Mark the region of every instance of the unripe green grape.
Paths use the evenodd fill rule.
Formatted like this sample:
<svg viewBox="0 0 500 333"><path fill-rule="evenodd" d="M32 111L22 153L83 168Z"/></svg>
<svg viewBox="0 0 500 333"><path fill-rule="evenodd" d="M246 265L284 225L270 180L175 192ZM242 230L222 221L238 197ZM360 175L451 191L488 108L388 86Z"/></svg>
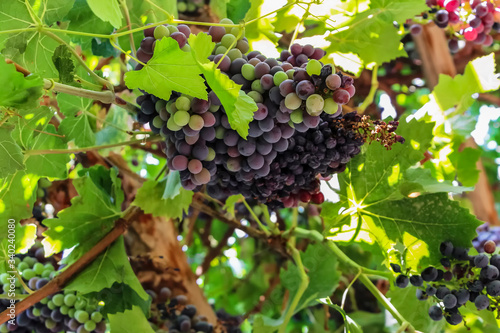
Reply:
<svg viewBox="0 0 500 333"><path fill-rule="evenodd" d="M44 265L44 268L45 270L54 271L55 269L53 265L49 263L48 263Z"/></svg>
<svg viewBox="0 0 500 333"><path fill-rule="evenodd" d="M71 318L74 318L75 314L77 310L74 308L70 308L68 312L68 316Z"/></svg>
<svg viewBox="0 0 500 333"><path fill-rule="evenodd" d="M176 26L170 25L167 26L167 27L170 32L170 34L174 33L175 32L179 32Z"/></svg>
<svg viewBox="0 0 500 333"><path fill-rule="evenodd" d="M196 11L197 8L195 4L191 3L188 3L187 6L187 10L188 12L192 12Z"/></svg>
<svg viewBox="0 0 500 333"><path fill-rule="evenodd" d="M64 298L65 298L63 294L57 294L52 297L52 301L57 307L61 307L64 303Z"/></svg>
<svg viewBox="0 0 500 333"><path fill-rule="evenodd" d="M262 87L260 80L261 79L257 79L252 82L251 89L260 93L261 94L263 94L265 91Z"/></svg>
<svg viewBox="0 0 500 333"><path fill-rule="evenodd" d="M237 49L238 49L244 54L248 52L250 47L247 41L243 40L239 40L236 45Z"/></svg>
<svg viewBox="0 0 500 333"><path fill-rule="evenodd" d="M85 311L81 310L77 310L74 315L74 317L78 322L83 324L84 323L89 320L89 314Z"/></svg>
<svg viewBox="0 0 500 333"><path fill-rule="evenodd" d="M235 48L234 48L230 50L227 55L230 59L231 61L235 61L234 60L242 57L242 53L239 49Z"/></svg>
<svg viewBox="0 0 500 333"><path fill-rule="evenodd" d="M312 75L320 75L322 67L320 62L318 60L312 59L308 61L306 68L307 73L311 76Z"/></svg>
<svg viewBox="0 0 500 333"><path fill-rule="evenodd" d="M9 274L5 273L2 273L0 276L0 282L3 284L8 284L9 282L8 277L9 279Z"/></svg>
<svg viewBox="0 0 500 333"><path fill-rule="evenodd" d="M182 13L187 11L187 4L184 2L179 2L178 1L177 6L178 11Z"/></svg>
<svg viewBox="0 0 500 333"><path fill-rule="evenodd" d="M220 108L220 105L216 105L212 104L209 108L209 111L213 113L217 112Z"/></svg>
<svg viewBox="0 0 500 333"><path fill-rule="evenodd" d="M41 309L34 307L33 306L32 311L33 315L37 317L41 316Z"/></svg>
<svg viewBox="0 0 500 333"><path fill-rule="evenodd" d="M65 306L66 304L69 308L70 307L74 306L77 300L77 299L76 295L72 294L67 294L66 296L65 294L64 300Z"/></svg>
<svg viewBox="0 0 500 333"><path fill-rule="evenodd" d="M87 303L86 300L82 299L78 299L75 304L74 306L76 310L82 310L86 307Z"/></svg>
<svg viewBox="0 0 500 333"><path fill-rule="evenodd" d="M37 275L33 269L26 269L22 271L22 276L25 280L29 280Z"/></svg>
<svg viewBox="0 0 500 333"><path fill-rule="evenodd" d="M220 127L217 127L216 132L216 138L219 139L223 139L225 134L225 130L222 126L218 126Z"/></svg>
<svg viewBox="0 0 500 333"><path fill-rule="evenodd" d="M189 127L194 130L201 130L204 126L204 121L202 117L200 115L194 114L193 116L192 114L189 120Z"/></svg>
<svg viewBox="0 0 500 333"><path fill-rule="evenodd" d="M22 286L21 283L17 277L15 280L15 287L18 288Z"/></svg>
<svg viewBox="0 0 500 333"><path fill-rule="evenodd" d="M256 91L251 91L246 94L253 99L256 103L263 103L263 95Z"/></svg>
<svg viewBox="0 0 500 333"><path fill-rule="evenodd" d="M34 270L36 274L40 275L44 272L45 268L43 264L41 263L35 263L33 267L33 271Z"/></svg>
<svg viewBox="0 0 500 333"><path fill-rule="evenodd" d="M47 305L50 310L54 310L56 307L56 306L53 302L52 300L49 300L47 304Z"/></svg>
<svg viewBox="0 0 500 333"><path fill-rule="evenodd" d="M190 52L191 48L189 44L186 44L180 49L185 52Z"/></svg>
<svg viewBox="0 0 500 333"><path fill-rule="evenodd" d="M228 33L230 34L225 34L222 38L220 43L225 47L228 49L233 48L235 45L236 47L236 37L232 34Z"/></svg>
<svg viewBox="0 0 500 333"><path fill-rule="evenodd" d="M338 104L330 98L329 98L324 101L324 111L328 114L333 114L337 112L338 110Z"/></svg>
<svg viewBox="0 0 500 333"><path fill-rule="evenodd" d="M49 278L50 276L53 272L54 271L44 270L41 276L43 278Z"/></svg>
<svg viewBox="0 0 500 333"><path fill-rule="evenodd" d="M215 149L213 149L209 147L208 150L209 152L206 158L205 157L205 161L211 161L215 159L216 154L214 150Z"/></svg>
<svg viewBox="0 0 500 333"><path fill-rule="evenodd" d="M255 67L252 65L247 63L242 66L241 71L242 76L247 80L251 81L255 80Z"/></svg>
<svg viewBox="0 0 500 333"><path fill-rule="evenodd" d="M220 23L223 24L234 24L233 21L228 18L224 18L220 20ZM225 27L226 33L230 33L233 27Z"/></svg>
<svg viewBox="0 0 500 333"><path fill-rule="evenodd" d="M18 266L17 264L17 269L18 271L22 271L26 269L30 268L33 266L25 262L21 262Z"/></svg>
<svg viewBox="0 0 500 333"><path fill-rule="evenodd" d="M45 324L46 328L50 330L50 329L54 328L57 324L55 321L50 318L48 318L45 320Z"/></svg>
<svg viewBox="0 0 500 333"><path fill-rule="evenodd" d="M293 79L293 76L295 71L294 69L290 69L286 71L286 73L288 77L288 79Z"/></svg>
<svg viewBox="0 0 500 333"><path fill-rule="evenodd" d="M288 109L293 110L300 108L301 104L302 104L302 100L298 97L296 93L289 93L285 98L285 105Z"/></svg>
<svg viewBox="0 0 500 333"><path fill-rule="evenodd" d="M235 36L238 37L238 34L239 36L241 30L240 27L235 27L231 28L231 29L230 33ZM243 28L243 32L239 38L240 41L244 36L245 38L244 30Z"/></svg>
<svg viewBox="0 0 500 333"><path fill-rule="evenodd" d="M186 111L179 110L174 114L173 118L175 122L175 124L181 127L182 127L188 124L190 119L190 114Z"/></svg>
<svg viewBox="0 0 500 333"><path fill-rule="evenodd" d="M226 47L221 45L222 46L217 47L215 51L215 53L216 55L221 54L225 54L227 52L227 48Z"/></svg>
<svg viewBox="0 0 500 333"><path fill-rule="evenodd" d="M298 124L303 122L303 113L301 109L296 109L298 110L294 110L290 115L290 119L293 123Z"/></svg>
<svg viewBox="0 0 500 333"><path fill-rule="evenodd" d="M91 320L95 322L96 323L97 323L101 322L103 317L101 313L99 312L93 312L91 315ZM209 149L211 149L210 147Z"/></svg>
<svg viewBox="0 0 500 333"><path fill-rule="evenodd" d="M46 305L48 303L49 299L47 298L45 298L41 300L40 303Z"/></svg>
<svg viewBox="0 0 500 333"><path fill-rule="evenodd" d="M183 95L182 95L175 101L175 105L178 111L179 110L184 110L186 111L190 109L191 102L189 98L187 96Z"/></svg>
<svg viewBox="0 0 500 333"><path fill-rule="evenodd" d="M172 131L178 131L182 129L182 127L177 125L174 120L174 117L171 117L167 122L167 128Z"/></svg>
<svg viewBox="0 0 500 333"><path fill-rule="evenodd" d="M41 197L40 198L45 196L45 193L43 189L42 188L38 188L37 191L37 197Z"/></svg>
<svg viewBox="0 0 500 333"><path fill-rule="evenodd" d="M159 100L155 103L155 110L159 113L162 109L166 107L167 101L161 99Z"/></svg>
<svg viewBox="0 0 500 333"><path fill-rule="evenodd" d="M283 71L279 71L275 73L273 77L273 81L275 86L279 86L282 82L288 79L288 75L284 72Z"/></svg>
<svg viewBox="0 0 500 333"><path fill-rule="evenodd" d="M70 309L67 305L63 305L59 308L60 312L64 315L67 315L69 313L69 309Z"/></svg>
<svg viewBox="0 0 500 333"><path fill-rule="evenodd" d="M154 31L154 38L158 40L163 38L164 37L169 37L171 33L168 28L167 26L161 25L159 26L157 26Z"/></svg>
<svg viewBox="0 0 500 333"><path fill-rule="evenodd" d="M9 333L9 329L8 329L6 324L5 323L1 325L0 326L0 333Z"/></svg>
<svg viewBox="0 0 500 333"><path fill-rule="evenodd" d="M156 116L153 120L153 126L155 126L157 128L161 128L163 126L164 122L160 116Z"/></svg>
<svg viewBox="0 0 500 333"><path fill-rule="evenodd" d="M307 98L306 103L306 109L308 113L312 116L316 116L320 115L323 110L324 106L324 100L322 96L318 94L312 94Z"/></svg>
<svg viewBox="0 0 500 333"><path fill-rule="evenodd" d="M90 314L91 313L92 313L96 310L96 306L89 304L85 307L85 311Z"/></svg>
<svg viewBox="0 0 500 333"><path fill-rule="evenodd" d="M95 330L96 327L96 323L94 321L90 320L86 322L85 321L84 327L87 331L91 332L91 331Z"/></svg>

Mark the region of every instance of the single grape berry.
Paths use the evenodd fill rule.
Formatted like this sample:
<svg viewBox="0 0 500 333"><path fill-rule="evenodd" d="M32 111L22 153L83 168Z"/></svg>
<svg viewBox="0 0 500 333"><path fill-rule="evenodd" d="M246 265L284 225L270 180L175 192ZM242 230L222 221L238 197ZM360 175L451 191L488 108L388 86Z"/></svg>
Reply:
<svg viewBox="0 0 500 333"><path fill-rule="evenodd" d="M448 309L454 308L457 304L458 301L456 296L452 294L447 294L443 299L443 305Z"/></svg>
<svg viewBox="0 0 500 333"><path fill-rule="evenodd" d="M475 305L478 310L483 310L487 308L490 304L490 302L488 296L484 295L480 295L476 297L474 303Z"/></svg>
<svg viewBox="0 0 500 333"><path fill-rule="evenodd" d="M453 249L453 253L452 254L455 259L463 261L468 260L468 255L469 249L464 248L460 247L457 247Z"/></svg>
<svg viewBox="0 0 500 333"><path fill-rule="evenodd" d="M468 290L462 288L458 290L455 295L457 298L457 302L459 305L463 305L464 304L469 300L470 294Z"/></svg>
<svg viewBox="0 0 500 333"><path fill-rule="evenodd" d="M432 320L437 321L441 320L443 318L443 314L442 309L438 306L436 305L434 305L429 308L429 316Z"/></svg>
<svg viewBox="0 0 500 333"><path fill-rule="evenodd" d="M436 296L438 299L442 299L447 295L451 293L451 291L445 286L442 286L438 287L436 292Z"/></svg>
<svg viewBox="0 0 500 333"><path fill-rule="evenodd" d="M491 296L500 296L500 281L496 280L495 281L489 282L486 286L487 293Z"/></svg>
<svg viewBox="0 0 500 333"><path fill-rule="evenodd" d="M418 287L423 285L423 280L421 276L417 275L412 275L410 278L410 282L413 286Z"/></svg>
<svg viewBox="0 0 500 333"><path fill-rule="evenodd" d="M485 266L487 267L482 268L480 274L481 278L489 280L495 280L499 275L500 274L498 268L492 265Z"/></svg>
<svg viewBox="0 0 500 333"><path fill-rule="evenodd" d="M431 285L428 285L426 288L426 294L430 296L434 296L436 294L437 290L436 288Z"/></svg>
<svg viewBox="0 0 500 333"><path fill-rule="evenodd" d="M401 268L398 264L392 263L390 265L392 270L393 270L394 273L401 273Z"/></svg>
<svg viewBox="0 0 500 333"><path fill-rule="evenodd" d="M463 318L462 317L459 313L452 313L447 316L446 315L446 320L449 324L453 325L457 325L462 322Z"/></svg>
<svg viewBox="0 0 500 333"><path fill-rule="evenodd" d="M417 289L416 292L416 298L420 301L424 301L428 299L428 295L425 293L426 292L420 289Z"/></svg>
<svg viewBox="0 0 500 333"><path fill-rule="evenodd" d="M448 257L452 255L453 251L454 248L452 243L449 241L445 241L440 244L440 250L441 254Z"/></svg>
<svg viewBox="0 0 500 333"><path fill-rule="evenodd" d="M406 288L408 286L409 280L407 276L402 274L396 278L395 285L400 288Z"/></svg>
<svg viewBox="0 0 500 333"><path fill-rule="evenodd" d="M495 252L496 248L496 243L494 241L490 240L489 240L485 242L484 247L484 251L487 253L491 254Z"/></svg>
<svg viewBox="0 0 500 333"><path fill-rule="evenodd" d="M436 268L432 267L427 267L429 268L424 269L421 274L422 279L427 282L433 281L437 278L438 274L438 272Z"/></svg>
<svg viewBox="0 0 500 333"><path fill-rule="evenodd" d="M489 258L487 254L482 253L477 255L474 258L474 265L479 268L483 268L487 266L489 262Z"/></svg>
<svg viewBox="0 0 500 333"><path fill-rule="evenodd" d="M472 292L480 292L484 289L484 285L480 280L476 280L471 283L469 283L469 290Z"/></svg>
<svg viewBox="0 0 500 333"><path fill-rule="evenodd" d="M500 256L499 254L495 254L491 256L490 260L490 264L498 268L500 267Z"/></svg>

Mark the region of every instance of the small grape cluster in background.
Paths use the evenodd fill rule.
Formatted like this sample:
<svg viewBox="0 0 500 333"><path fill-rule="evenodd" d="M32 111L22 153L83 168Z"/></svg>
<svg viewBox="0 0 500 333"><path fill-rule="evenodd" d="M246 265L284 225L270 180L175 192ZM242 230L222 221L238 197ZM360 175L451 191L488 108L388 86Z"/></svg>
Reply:
<svg viewBox="0 0 500 333"><path fill-rule="evenodd" d="M25 311L16 315L16 324L6 323L0 325L0 332L29 333L33 332L40 333L63 332L90 333L104 333L106 329L106 323L97 304L93 304L73 291L66 291L49 296ZM31 247L26 255L16 255L15 260L16 269L22 278L22 283L17 277L15 281L16 294L27 294L27 291L22 284L34 291L39 289L46 285L56 274L56 264L51 258L45 258L43 247L38 243ZM2 293L5 294L9 292L10 285L8 273L2 273L0 279L2 286ZM4 311L10 304L10 300L3 298L0 302L0 311Z"/></svg>
<svg viewBox="0 0 500 333"><path fill-rule="evenodd" d="M484 243L484 252L474 256L469 255L469 248L455 247L448 240L440 244L440 251L443 256L441 263L445 270L429 266L423 270L420 275L414 274L409 276L401 271L401 267L396 264L390 264L393 271L398 274L395 283L397 287L404 288L410 284L418 288L416 292L417 299L424 301L431 297L438 303L430 307L429 315L432 320L438 321L444 318L450 325L457 325L462 322L463 318L458 309L468 302L473 302L478 310L497 311L500 294L500 254L493 254L496 250L496 243L490 240Z"/></svg>
<svg viewBox="0 0 500 333"><path fill-rule="evenodd" d="M498 246L500 243L500 226L490 226L489 223L484 223L478 227L476 231L478 235L472 242L475 249L479 252L485 252L484 246L488 241L492 241Z"/></svg>
<svg viewBox="0 0 500 333"><path fill-rule="evenodd" d="M169 102L147 93L137 98L137 102L141 107L138 117L138 122L147 123L153 132L161 134L166 140L166 152L169 169L179 171L182 185L185 189L199 191L204 186L211 197L223 200L231 195L240 193L247 198L254 198L273 207L296 207L300 201L320 204L325 200L319 185L320 179L344 171L348 162L360 152L360 147L372 133L376 133L376 140L389 147L396 142L402 142L402 138L393 133L397 126L397 122L375 124L376 128L368 128L368 118L352 113L342 114L342 105L347 104L355 92L352 78L335 71L333 67L319 62L326 52L310 45L293 44L288 51L283 51L279 59L268 58L256 51L249 52L248 41L239 27L210 26L208 34L216 44L209 60L217 64L222 73L241 86L243 91L256 102L258 108L249 124L248 138L244 139L230 126L226 112L214 91L209 91L207 101L174 92ZM145 37L137 54L138 59L144 63L150 60L157 40L163 38L174 38L183 50L190 49L187 40L191 32L187 25L161 25L144 31ZM223 19L220 23L233 24L229 19Z"/></svg>
<svg viewBox="0 0 500 333"><path fill-rule="evenodd" d="M479 45L490 46L494 42L491 33L498 33L500 30L500 5L499 1L481 0L426 0L427 4L431 9L422 15L422 20L433 20L438 27L446 29L450 32L451 38L449 41L449 47L452 52L456 52L459 48L458 39L462 39ZM422 29L421 25L417 23L410 26L410 31L413 35L417 35L421 33Z"/></svg>
<svg viewBox="0 0 500 333"><path fill-rule="evenodd" d="M190 16L195 16L200 14L199 12L203 7L205 4L205 0L178 0L177 3L177 9L180 15L181 14L182 14Z"/></svg>

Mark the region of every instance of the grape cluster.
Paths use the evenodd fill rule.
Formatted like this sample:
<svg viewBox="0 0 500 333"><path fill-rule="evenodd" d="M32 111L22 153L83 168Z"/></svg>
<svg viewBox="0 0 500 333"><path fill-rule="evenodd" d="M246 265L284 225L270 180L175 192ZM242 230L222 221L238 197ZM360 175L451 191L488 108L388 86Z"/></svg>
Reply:
<svg viewBox="0 0 500 333"><path fill-rule="evenodd" d="M209 333L213 332L213 325L207 322L206 317L197 314L197 310L195 306L188 303L187 297L183 295L172 297L172 291L167 287L163 287L158 294L150 290L146 291L152 296L152 315L149 319L157 333L163 333L167 328L169 333L191 332L204 333Z"/></svg>
<svg viewBox="0 0 500 333"><path fill-rule="evenodd" d="M177 9L180 14L190 15L191 16L198 15L201 8L204 6L205 2L204 0L178 0L177 3Z"/></svg>
<svg viewBox="0 0 500 333"><path fill-rule="evenodd" d="M478 235L472 242L475 249L479 252L485 252L485 244L493 242L497 245L500 244L500 226L491 226L487 223L484 223L476 229Z"/></svg>
<svg viewBox="0 0 500 333"><path fill-rule="evenodd" d="M480 45L490 46L493 42L493 38L490 33L500 31L500 8L495 1L487 0L473 0L469 1L453 0L426 0L427 5L431 8L428 13L423 14L424 19L432 18L436 25L441 28L447 28L450 24L455 32L449 42L449 47L452 52L458 51L459 45L456 36L462 36L466 41L470 41ZM410 32L414 35L418 35L422 29L418 23L410 27Z"/></svg>
<svg viewBox="0 0 500 333"><path fill-rule="evenodd" d="M449 240L440 244L440 251L443 256L440 262L444 270L434 267L428 267L423 270L420 275L415 274L409 275L402 272L400 266L396 264L390 264L395 273L399 273L395 281L396 287L405 288L410 284L418 288L416 292L416 298L423 301L432 296L438 303L430 307L429 315L432 320L439 321L444 317L449 324L457 325L463 321L459 308L472 301L478 310L497 311L500 298L500 254L496 254L496 244L492 241L485 242L484 247L485 252L474 256L469 255L469 249L461 247L455 247Z"/></svg>
<svg viewBox="0 0 500 333"><path fill-rule="evenodd" d="M0 332L5 333L9 332L22 333L34 332L39 333L62 332L93 333L104 333L106 329L106 323L96 304L91 304L84 298L71 291L65 291L48 297L16 316L15 324L8 322L0 325ZM38 290L47 284L55 275L55 263L44 256L44 252L40 244L35 244L26 255L19 255L14 258L16 269L22 278L24 284L17 278L13 281L9 273L0 274L0 279L3 294L8 294L12 283L14 284L16 294L26 294L25 285L32 290ZM0 303L0 310L3 311L10 306L10 300L4 298Z"/></svg>
<svg viewBox="0 0 500 333"><path fill-rule="evenodd" d="M344 170L347 162L359 152L365 138L359 131L367 120L353 113L342 115L342 105L347 104L355 92L353 79L339 72L335 73L331 65L322 65L317 59L324 57L324 51L308 45L292 45L290 54L284 51L279 59L267 58L258 51L249 52L248 42L239 27L229 27L211 26L207 33L216 44L209 60L217 64L219 69L236 83L242 86L242 90L255 101L258 108L249 125L248 138L244 139L230 126L226 112L215 92L209 90L207 101L174 92L168 102L148 93L136 98L141 110L138 116L138 122L147 123L154 133L160 133L166 140L166 152L169 169L179 171L183 188L196 191L206 185L206 191L210 196L222 200L231 195L240 193L247 198L253 198L274 206L296 206L299 201L321 203L325 199L319 191L319 179ZM145 53L152 54L156 39L166 37L175 37L171 26L160 26L144 30L145 37L138 52L145 48ZM181 48L189 48L184 39L191 33L180 24L176 27L182 37L175 38ZM231 23L227 18L220 23ZM145 62L150 59L139 59Z"/></svg>

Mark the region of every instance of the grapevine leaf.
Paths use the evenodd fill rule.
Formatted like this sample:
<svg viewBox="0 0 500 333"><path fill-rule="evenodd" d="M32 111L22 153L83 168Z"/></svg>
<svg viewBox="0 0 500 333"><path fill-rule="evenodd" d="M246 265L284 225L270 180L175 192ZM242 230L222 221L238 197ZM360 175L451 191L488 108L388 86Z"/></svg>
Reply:
<svg viewBox="0 0 500 333"><path fill-rule="evenodd" d="M210 3L210 7L213 13L218 17L228 17L227 14L227 4L228 0L211 0Z"/></svg>
<svg viewBox="0 0 500 333"><path fill-rule="evenodd" d="M53 112L49 108L45 106L41 106L35 109L28 109L18 110L18 115L22 117L16 117L16 126L12 132L12 136L20 146L24 149L29 149L31 140L32 140L34 134L44 131L49 122L53 116Z"/></svg>
<svg viewBox="0 0 500 333"><path fill-rule="evenodd" d="M342 208L346 208L347 204L341 201L334 203L327 201L322 205L321 213L320 214L325 224L325 230L328 230L332 228L338 228L344 225L348 225L350 223L350 219L349 215L342 214Z"/></svg>
<svg viewBox="0 0 500 333"><path fill-rule="evenodd" d="M189 36L189 42L192 51L193 57L199 66L210 88L215 92L226 112L231 128L237 131L241 137L246 138L248 134L249 123L253 120L253 113L258 109L253 99L246 95L241 89L241 85L237 84L219 70L214 62L208 61L207 57L211 54L211 50L213 50L214 44L211 40L211 37L205 34L199 34Z"/></svg>
<svg viewBox="0 0 500 333"><path fill-rule="evenodd" d="M391 150L386 150L382 145L375 143L368 145L363 148L363 154L358 155L348 164L349 172L345 172L339 175L339 183L347 185L343 188L346 192L348 188L353 190L352 196L355 201L361 204L368 204L382 200L386 200L390 198L399 199L402 195L399 190L399 183L403 177L404 171L415 164L422 159L424 153L430 145L434 123L420 122L414 119L409 122L401 119L397 132L407 140L404 144L398 144L393 145Z"/></svg>
<svg viewBox="0 0 500 333"><path fill-rule="evenodd" d="M167 199L163 199L162 196L165 191L167 181L164 179L158 182L152 180L146 181L138 191L134 201L132 204L140 207L145 213L152 214L155 216L164 216L168 218L182 218L183 213L187 213L187 212L192 200L193 192L180 188L177 196Z"/></svg>
<svg viewBox="0 0 500 333"><path fill-rule="evenodd" d="M96 56L101 56L107 58L107 57L116 56L116 51L108 39L100 40L102 39L97 38L93 38L91 42L91 46L92 54Z"/></svg>
<svg viewBox="0 0 500 333"><path fill-rule="evenodd" d="M406 320L410 322L415 329L422 332L436 333L441 332L445 325L445 321L433 321L428 314L429 308L434 304L434 300L431 298L425 301L418 300L415 296L416 288L411 286L403 289L392 287L387 294L387 297L390 298L391 302L398 311Z"/></svg>
<svg viewBox="0 0 500 333"><path fill-rule="evenodd" d="M11 135L12 131L5 128L0 128L0 156L2 156L2 160L0 163L0 178L3 178L16 172L16 171L25 169L23 162L23 155L21 149L14 140Z"/></svg>
<svg viewBox="0 0 500 333"><path fill-rule="evenodd" d="M338 311L342 316L344 320L344 324L346 329L347 329L347 332L354 333L362 333L363 331L361 327L350 317L349 317L343 309L337 305L332 303L330 299L329 298L325 298L320 300L321 303L326 304Z"/></svg>
<svg viewBox="0 0 500 333"><path fill-rule="evenodd" d="M162 196L162 199L172 199L181 193L180 192L181 186L180 175L178 171L172 171L164 178L166 178L166 182L165 191Z"/></svg>
<svg viewBox="0 0 500 333"><path fill-rule="evenodd" d="M259 19L245 26L245 35L249 40L254 39L262 39L262 35L268 38L271 42L276 43L279 39L275 33L274 34L275 29L271 21L268 17L261 17L267 13L261 11L265 0L251 0L250 2L251 6L248 10L244 19L246 23L254 19L260 18Z"/></svg>
<svg viewBox="0 0 500 333"><path fill-rule="evenodd" d="M7 229L7 220L4 220L5 232L1 229L0 234L0 273L4 273L8 271L11 271L16 267L12 262L8 263L11 259L10 254L12 254L13 244L15 248L14 253L26 253L31 246L35 243L37 237L36 230L36 225L32 224L26 224L21 226L18 220L15 221L15 225L14 238L8 238Z"/></svg>
<svg viewBox="0 0 500 333"><path fill-rule="evenodd" d="M120 181L116 176L116 170L112 169L108 171L101 167L94 169L87 169L87 174L79 178L73 179L73 184L79 195L71 200L71 206L62 210L58 214L58 218L46 219L43 223L49 228L43 233L46 237L43 242L47 256L78 245L71 253L81 253L89 249L113 228L115 220L121 216L121 203L123 199L123 194L119 194L117 189L120 187ZM104 179L113 181L113 186L105 185ZM74 260L74 257L68 260Z"/></svg>
<svg viewBox="0 0 500 333"><path fill-rule="evenodd" d="M52 59L53 63L59 74L59 81L64 84L73 83L74 79L75 72L75 67L74 63L72 59L72 55L69 49L66 45L59 45L55 50Z"/></svg>
<svg viewBox="0 0 500 333"><path fill-rule="evenodd" d="M406 20L428 10L427 5L418 0L404 0L395 2L391 0L371 0L370 3L370 10L372 10L378 15L378 19L383 20L383 21L392 25L394 21L401 24L406 22Z"/></svg>
<svg viewBox="0 0 500 333"><path fill-rule="evenodd" d="M113 31L113 26L109 23L102 20L93 13L86 0L76 0L73 7L66 16L65 20L69 22L68 29L70 30L83 32L97 34L111 34ZM92 37L74 35L70 38L76 43L81 44L84 49L90 48L91 45Z"/></svg>
<svg viewBox="0 0 500 333"><path fill-rule="evenodd" d="M26 152L27 156L25 163L28 172L41 176L59 178L63 179L67 177L67 164L70 160L69 154L47 154L43 153L31 154L38 150L55 149L66 149L67 146L57 134L55 127L51 124L46 127L44 132L40 133L32 138L29 143L30 149Z"/></svg>
<svg viewBox="0 0 500 333"><path fill-rule="evenodd" d="M128 128L128 121L130 116L124 109L117 107L113 105L110 109L106 117L106 124L104 128L96 133L96 144L99 145L111 144L123 142L128 140L130 136L124 129ZM103 154L107 154L113 149L104 149L100 151ZM116 150L122 150L119 146Z"/></svg>
<svg viewBox="0 0 500 333"><path fill-rule="evenodd" d="M178 44L173 38L164 38L156 42L156 44L153 57L148 62L141 70L128 72L125 75L125 82L130 89L140 88L160 98L167 100L169 99L173 90L185 94L202 99L207 99L207 93L204 81L200 75L201 71L190 52L181 51Z"/></svg>
<svg viewBox="0 0 500 333"><path fill-rule="evenodd" d="M465 147L461 152L454 152L449 155L450 160L452 161L456 168L457 174L457 180L465 186L474 186L477 182L480 175L480 171L476 168L477 163L480 158L482 153L481 150L469 147Z"/></svg>
<svg viewBox="0 0 500 333"><path fill-rule="evenodd" d="M5 178L0 181L0 218L3 223L1 223L0 238L6 238L7 234L7 225L6 221L15 218L17 225L21 219L25 219L32 216L32 211L36 196L37 183L39 178L35 175L29 174L23 171L17 171L16 173Z"/></svg>
<svg viewBox="0 0 500 333"><path fill-rule="evenodd" d="M250 8L251 6L250 1L248 0L229 0L226 5L227 9L227 15L226 17L230 19L234 22L239 22L244 19L246 14Z"/></svg>
<svg viewBox="0 0 500 333"><path fill-rule="evenodd" d="M438 264L441 257L439 246L443 240L449 240L456 246L470 247L471 240L476 237L476 229L481 223L464 208L460 207L459 203L449 199L447 193L438 193L434 194L421 195L415 198L405 198L393 201L381 201L358 210L362 220L367 226L384 252L388 253L397 242L404 244L407 250L405 254L405 261L408 267L423 267L430 265Z"/></svg>
<svg viewBox="0 0 500 333"><path fill-rule="evenodd" d="M110 326L111 332L130 333L135 333L139 332L144 333L155 333L148 321L146 317L139 307L135 306L131 310L127 310L122 313L112 314L108 315Z"/></svg>
<svg viewBox="0 0 500 333"><path fill-rule="evenodd" d="M150 311L150 301L146 301L140 297L138 293L127 284L115 282L110 288L105 288L95 293L92 293L87 296L93 297L98 300L102 300L105 304L99 311L105 316L109 314L114 314L132 309L134 305L140 307L142 311L146 314Z"/></svg>
<svg viewBox="0 0 500 333"><path fill-rule="evenodd" d="M73 6L76 0L43 0L44 4L41 7L40 11L42 12L40 16L48 25L58 21L62 21L65 16L66 16Z"/></svg>
<svg viewBox="0 0 500 333"><path fill-rule="evenodd" d="M19 72L17 72L14 64L7 64L2 56L0 56L0 71L2 74L0 77L0 85L2 88L0 91L0 106L18 108L25 108L34 107L38 104L37 102L42 93L43 80L39 77L35 75L25 78L23 74Z"/></svg>
<svg viewBox="0 0 500 333"><path fill-rule="evenodd" d="M227 198L225 202L225 204L223 208L225 210L229 213L232 218L235 218L235 204L241 201L245 199L244 198L241 194L236 194L238 195L232 195Z"/></svg>
<svg viewBox="0 0 500 333"><path fill-rule="evenodd" d="M337 259L333 252L323 243L317 243L308 246L306 251L301 254L303 264L306 269L309 279L309 284L297 306L296 312L303 308L316 303L316 299L321 298L328 297L336 288L340 278L340 274L337 270ZM280 280L285 288L290 292L289 300L292 300L300 285L300 275L297 266L290 264L287 270L282 269L280 275Z"/></svg>
<svg viewBox="0 0 500 333"><path fill-rule="evenodd" d="M2 30L9 30L26 28L28 26L33 22L24 2L20 0L13 0L11 1L0 1L0 27L2 27ZM0 49L1 49L5 40L5 35L0 34Z"/></svg>
<svg viewBox="0 0 500 333"><path fill-rule="evenodd" d="M254 318L253 327L253 328L255 332L264 333L273 333L277 331L278 327L282 324L283 324L283 319L273 319L268 317L261 314L256 314Z"/></svg>
<svg viewBox="0 0 500 333"><path fill-rule="evenodd" d="M68 94L57 94L57 101L61 112L66 116L75 116L78 112L89 109L87 108L92 104L92 99L84 98Z"/></svg>
<svg viewBox="0 0 500 333"><path fill-rule="evenodd" d="M131 304L139 306L144 311L147 316L149 312L150 298L141 285L133 271L127 256L124 245L123 236L121 236L101 254L75 278L64 288L70 290L77 291L84 294L98 292L106 288L110 288L116 283L125 283L140 298L134 297L138 304ZM123 293L126 289L118 290L110 289L119 294Z"/></svg>
<svg viewBox="0 0 500 333"><path fill-rule="evenodd" d="M421 168L409 168L404 174L404 178L400 186L400 190L403 195L407 196L413 193L434 193L441 192L462 193L465 191L472 191L473 187L454 186L450 181L439 182L433 177L430 170Z"/></svg>
<svg viewBox="0 0 500 333"><path fill-rule="evenodd" d="M495 76L496 68L493 52L492 54L475 59L467 64L464 73L457 75L453 78L447 75L440 74L439 79L439 83L435 87L432 93L442 110L447 110L455 106L457 107L457 113L461 113L471 106L474 101L472 94L481 92L485 92L495 90L500 87L500 80Z"/></svg>
<svg viewBox="0 0 500 333"><path fill-rule="evenodd" d="M63 119L60 124L59 129L59 133L65 136L65 142L73 141L79 147L87 147L95 145L96 138L91 127L90 120L87 113L83 112L81 115L75 116L69 116Z"/></svg>
<svg viewBox="0 0 500 333"><path fill-rule="evenodd" d="M99 0L86 0L89 6L97 17L99 17L102 21L109 22L116 28L121 28L123 16L119 5L118 0L109 0L105 1Z"/></svg>
<svg viewBox="0 0 500 333"><path fill-rule="evenodd" d="M276 30L277 31L281 32L282 31L286 31L284 32L289 33L293 32L297 25L301 20L298 16L290 13L290 12L293 7L288 7L287 9L279 11L276 15L276 16L272 22ZM289 0L288 3L290 2Z"/></svg>

